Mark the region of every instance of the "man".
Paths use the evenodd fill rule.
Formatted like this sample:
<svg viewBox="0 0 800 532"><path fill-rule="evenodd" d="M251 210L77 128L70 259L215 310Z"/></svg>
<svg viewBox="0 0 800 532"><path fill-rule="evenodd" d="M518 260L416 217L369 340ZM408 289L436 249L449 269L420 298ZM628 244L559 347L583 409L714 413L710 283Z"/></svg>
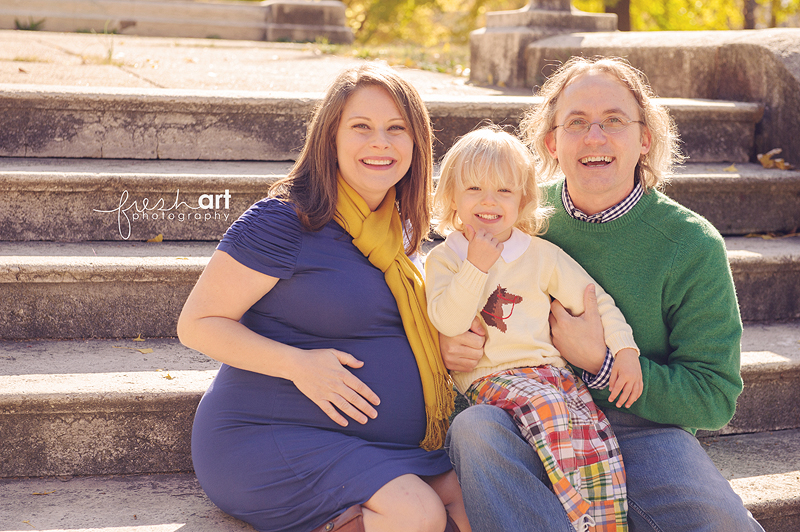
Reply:
<svg viewBox="0 0 800 532"><path fill-rule="evenodd" d="M608 402L608 383L613 360L605 346L593 291L586 288L586 313L574 318L555 300L550 320L554 344L569 362L580 368L596 402L609 419L619 441L627 475L630 531L763 531L693 437L697 429L717 430L730 420L743 385L739 373L742 326L723 239L707 221L656 191L680 157L674 125L665 110L655 105L643 75L622 60L572 58L539 91L545 101L527 116L522 126L525 137L541 161L545 179L561 171L565 178L544 186L550 204L556 208L545 238L562 247L612 296L633 329L640 352L644 391L628 409ZM508 414L497 408L479 404L457 415L448 434L448 450L461 482L470 522L474 531L574 531L560 503L548 486L547 476L535 451L522 439ZM469 371L482 352L482 327L476 320L471 331L453 339L441 338L445 365L452 370Z"/></svg>

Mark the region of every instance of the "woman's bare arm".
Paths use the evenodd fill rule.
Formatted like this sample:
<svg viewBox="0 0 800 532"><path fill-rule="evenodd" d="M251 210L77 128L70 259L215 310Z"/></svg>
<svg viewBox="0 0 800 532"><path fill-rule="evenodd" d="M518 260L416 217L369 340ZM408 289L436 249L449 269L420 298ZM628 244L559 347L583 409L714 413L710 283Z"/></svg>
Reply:
<svg viewBox="0 0 800 532"><path fill-rule="evenodd" d="M186 302L178 321L178 336L183 344L228 365L241 369L292 381L300 391L315 403L337 424L346 427L347 421L335 408L362 424L378 415L372 405L380 404L378 396L344 366L359 368L364 364L351 355L334 349L303 350L271 340L252 331L238 322L243 314L274 287L279 279L260 273L241 264L224 252L216 250Z"/></svg>

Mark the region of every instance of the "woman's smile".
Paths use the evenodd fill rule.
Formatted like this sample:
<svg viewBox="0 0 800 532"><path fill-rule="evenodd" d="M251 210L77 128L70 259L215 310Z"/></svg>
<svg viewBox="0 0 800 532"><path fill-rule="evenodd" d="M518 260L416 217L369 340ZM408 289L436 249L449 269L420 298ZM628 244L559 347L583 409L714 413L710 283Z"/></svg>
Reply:
<svg viewBox="0 0 800 532"><path fill-rule="evenodd" d="M389 189L402 179L410 168L414 145L409 127L389 93L377 86L366 86L355 91L344 106L336 137L337 157L338 168L343 178L367 203L372 211L378 207Z"/></svg>

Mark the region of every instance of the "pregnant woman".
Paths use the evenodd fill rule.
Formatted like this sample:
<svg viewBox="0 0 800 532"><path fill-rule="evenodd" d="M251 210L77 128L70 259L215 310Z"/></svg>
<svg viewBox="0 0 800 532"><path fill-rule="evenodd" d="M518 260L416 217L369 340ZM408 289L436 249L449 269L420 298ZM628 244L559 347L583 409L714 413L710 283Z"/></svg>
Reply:
<svg viewBox="0 0 800 532"><path fill-rule="evenodd" d="M197 477L210 499L224 511L252 524L258 531L421 531L470 530L456 476L442 447L452 406L452 389L438 351L437 337L426 316L423 278L408 256L416 253L429 228L432 163L432 135L428 114L416 90L387 66L369 64L340 73L314 114L302 153L287 178L272 187L269 197L255 204L229 228L185 304L177 327L181 342L223 363L217 376L198 406L192 435L192 455Z"/></svg>

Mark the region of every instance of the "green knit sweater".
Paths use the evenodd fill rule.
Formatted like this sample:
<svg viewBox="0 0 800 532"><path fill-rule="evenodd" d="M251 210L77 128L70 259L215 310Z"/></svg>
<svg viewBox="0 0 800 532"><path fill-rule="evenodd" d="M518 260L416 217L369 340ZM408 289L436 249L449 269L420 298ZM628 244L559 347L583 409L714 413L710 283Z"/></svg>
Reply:
<svg viewBox="0 0 800 532"><path fill-rule="evenodd" d="M640 349L644 388L642 395L628 411L643 418L660 423L680 426L693 433L698 429L714 430L722 427L732 418L742 386L740 374L740 344L742 328L735 291L723 239L715 228L702 217L655 191L643 196L630 212L610 223L596 224L579 221L567 215L561 200L563 180L545 187L548 203L556 209L544 238L556 244L574 258L613 298L633 330L636 342ZM595 400L603 409L616 408L606 400L610 392L606 390L591 390Z"/></svg>

